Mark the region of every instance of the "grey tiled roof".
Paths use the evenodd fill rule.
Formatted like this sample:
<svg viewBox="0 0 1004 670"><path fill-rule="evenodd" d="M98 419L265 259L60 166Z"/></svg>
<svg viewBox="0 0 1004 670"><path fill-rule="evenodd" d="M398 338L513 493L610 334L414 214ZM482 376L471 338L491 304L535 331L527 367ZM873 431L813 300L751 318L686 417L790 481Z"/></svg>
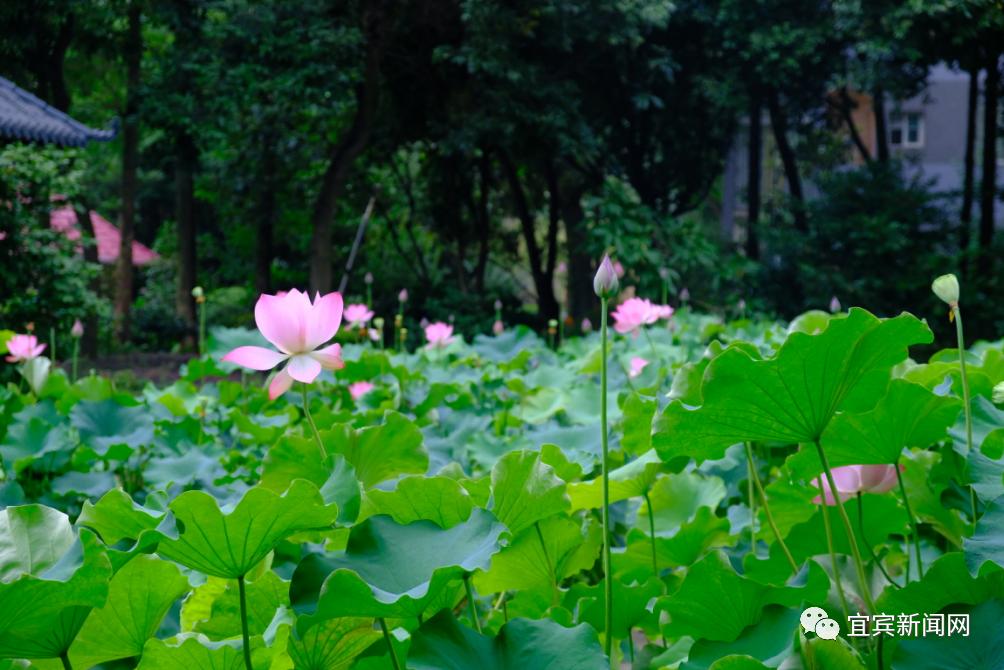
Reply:
<svg viewBox="0 0 1004 670"><path fill-rule="evenodd" d="M90 140L107 141L115 136L117 130L95 130L77 121L0 76L0 136L25 141L35 141L66 146L82 146Z"/></svg>

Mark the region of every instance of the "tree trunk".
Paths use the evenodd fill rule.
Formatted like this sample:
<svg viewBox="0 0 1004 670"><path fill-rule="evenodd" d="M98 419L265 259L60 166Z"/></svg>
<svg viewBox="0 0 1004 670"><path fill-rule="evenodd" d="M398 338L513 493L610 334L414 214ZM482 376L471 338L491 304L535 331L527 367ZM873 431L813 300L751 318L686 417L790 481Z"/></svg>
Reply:
<svg viewBox="0 0 1004 670"><path fill-rule="evenodd" d="M581 320L598 312L598 300L593 292L592 280L594 271L593 262L588 250L588 232L585 219L585 214L581 204L581 199L585 192L585 187L580 180L565 179L561 207L568 252L568 277L567 286L569 315L580 325Z"/></svg>
<svg viewBox="0 0 1004 670"><path fill-rule="evenodd" d="M970 77L968 95L966 126L966 139L964 165L964 178L960 219L960 234L959 241L961 261L961 273L964 278L968 273L969 259L968 255L971 239L972 213L974 198L975 168L975 144L979 87L979 76L980 68L975 66L969 69Z"/></svg>
<svg viewBox="0 0 1004 670"><path fill-rule="evenodd" d="M803 191L795 154L787 136L787 121L780 106L779 97L776 91L772 91L767 97L769 115L773 133L787 181L793 209L794 222L797 230L803 233L808 232Z"/></svg>
<svg viewBox="0 0 1004 670"><path fill-rule="evenodd" d="M192 291L196 284L197 253L196 240L196 225L194 217L194 172L197 161L197 151L191 136L186 132L181 132L176 140L175 185L175 207L176 233L178 245L177 274L175 303L176 313L187 327L186 346L194 346L196 339L196 309Z"/></svg>
<svg viewBox="0 0 1004 670"><path fill-rule="evenodd" d="M78 196L77 201L73 204L76 217L82 231L83 253L84 260L97 266L99 263L96 239L90 213L89 203L82 197ZM81 339L81 353L87 358L96 358L98 350L98 338L100 325L97 314L90 314L86 317L84 333ZM90 288L98 296L101 291L101 276L95 276L90 283Z"/></svg>
<svg viewBox="0 0 1004 670"><path fill-rule="evenodd" d="M356 96L357 105L352 124L343 137L330 151L328 166L324 174L312 215L313 231L311 245L310 272L310 292L328 293L332 286L332 233L338 199L342 194L346 180L355 159L366 147L377 108L379 91L380 63L382 52L382 29L378 12L374 11L367 16L367 47L364 80L357 89Z"/></svg>
<svg viewBox="0 0 1004 670"><path fill-rule="evenodd" d="M517 215L520 221L529 259L530 267L538 300L539 316L543 319L558 318L558 309L552 283L546 273L542 253L537 241L535 221L514 164L506 152L498 151L500 163L509 186L510 193L514 201Z"/></svg>
<svg viewBox="0 0 1004 670"><path fill-rule="evenodd" d="M120 248L116 272L116 284L114 306L114 338L119 345L124 344L130 337L130 309L133 297L133 269L132 246L134 238L135 216L135 203L139 154L139 101L140 69L142 53L141 14L138 0L133 0L128 7L128 29L124 50L127 72L126 106L123 124L123 159L121 186Z"/></svg>
<svg viewBox="0 0 1004 670"><path fill-rule="evenodd" d="M996 148L998 132L998 104L1000 76L999 63L999 54L995 53L987 64L987 72L984 95L984 127L981 184L980 220L979 237L980 257L979 266L982 274L989 275L992 266L993 256L991 247L994 233L994 214L996 195Z"/></svg>
<svg viewBox="0 0 1004 670"><path fill-rule="evenodd" d="M884 163L889 161L890 156L886 118L885 105L885 95L884 90L881 86L877 86L873 92L873 108L875 124L877 161Z"/></svg>
<svg viewBox="0 0 1004 670"><path fill-rule="evenodd" d="M839 110L853 142L865 163L872 163L872 157L868 148L862 138L854 121L852 112L856 106L849 94L846 85L840 89L840 95Z"/></svg>
<svg viewBox="0 0 1004 670"><path fill-rule="evenodd" d="M274 139L267 133L263 143L262 169L263 173L261 201L257 219L257 226L255 246L255 264L254 281L257 294L264 294L271 292L271 263L273 256L274 225L276 213L276 197L275 192L278 181L275 174L277 168Z"/></svg>
<svg viewBox="0 0 1004 670"><path fill-rule="evenodd" d="M759 245L757 225L759 220L761 200L762 133L762 126L761 121L762 115L761 102L758 94L752 94L750 99L749 120L747 206L747 223L746 254L748 258L755 260L759 258Z"/></svg>
<svg viewBox="0 0 1004 670"><path fill-rule="evenodd" d="M553 285L553 280L557 258L557 241L560 222L560 204L561 198L557 171L552 161L548 161L545 167L548 191L548 219L549 223L547 237L547 258L545 272L549 285Z"/></svg>

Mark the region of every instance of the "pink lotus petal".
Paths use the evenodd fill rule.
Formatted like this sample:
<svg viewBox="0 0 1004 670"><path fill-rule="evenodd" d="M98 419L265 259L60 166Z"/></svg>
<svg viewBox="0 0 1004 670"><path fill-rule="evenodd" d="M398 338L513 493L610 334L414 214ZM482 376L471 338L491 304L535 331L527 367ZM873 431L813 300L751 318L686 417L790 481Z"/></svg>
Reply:
<svg viewBox="0 0 1004 670"><path fill-rule="evenodd" d="M453 327L443 322L436 322L425 326L425 335L430 347L444 347L453 341Z"/></svg>
<svg viewBox="0 0 1004 670"><path fill-rule="evenodd" d="M307 326L306 335L306 350L313 350L331 340L337 332L341 323L343 310L343 300L340 293L334 292L316 298L307 314L306 322Z"/></svg>
<svg viewBox="0 0 1004 670"><path fill-rule="evenodd" d="M861 490L866 492L877 493L884 493L894 488L897 484L896 470L894 466L888 465L861 465L859 470L861 483Z"/></svg>
<svg viewBox="0 0 1004 670"><path fill-rule="evenodd" d="M291 292L280 297L266 294L261 295L255 306L255 318L258 328L267 340L277 347L282 352L288 354L300 353L303 347L303 338L301 313L289 300Z"/></svg>
<svg viewBox="0 0 1004 670"><path fill-rule="evenodd" d="M356 401L375 387L372 383L365 381L359 381L352 384L348 387L351 397Z"/></svg>
<svg viewBox="0 0 1004 670"><path fill-rule="evenodd" d="M370 310L368 306L363 304L352 304L344 307L343 317L348 323L357 328L361 327L368 323L374 316L374 312Z"/></svg>
<svg viewBox="0 0 1004 670"><path fill-rule="evenodd" d="M274 400L289 390L293 384L293 380L285 368L276 373L269 386L269 396L270 400Z"/></svg>
<svg viewBox="0 0 1004 670"><path fill-rule="evenodd" d="M15 334L7 341L6 345L9 355L5 358L9 362L15 362L26 361L37 357L43 352L47 345L43 344L39 344L35 335L23 334Z"/></svg>
<svg viewBox="0 0 1004 670"><path fill-rule="evenodd" d="M309 355L319 362L324 369L331 370L343 369L344 363L340 356L341 350L340 344L333 344L321 349L313 352Z"/></svg>
<svg viewBox="0 0 1004 670"><path fill-rule="evenodd" d="M630 362L629 377L633 378L639 376L643 370L650 363L646 359L639 357L633 357Z"/></svg>
<svg viewBox="0 0 1004 670"><path fill-rule="evenodd" d="M320 373L322 369L321 363L310 354L299 354L291 357L285 369L294 380L306 383L312 383Z"/></svg>
<svg viewBox="0 0 1004 670"><path fill-rule="evenodd" d="M619 305L611 314L614 321L614 328L616 332L623 334L630 332L635 332L643 326L654 323L660 318L668 318L668 316L662 316L665 312L662 307L655 306L649 300L640 298L630 298Z"/></svg>
<svg viewBox="0 0 1004 670"><path fill-rule="evenodd" d="M286 355L266 348L254 346L243 346L235 349L226 354L221 360L239 365L246 368L262 371L272 369L286 359Z"/></svg>

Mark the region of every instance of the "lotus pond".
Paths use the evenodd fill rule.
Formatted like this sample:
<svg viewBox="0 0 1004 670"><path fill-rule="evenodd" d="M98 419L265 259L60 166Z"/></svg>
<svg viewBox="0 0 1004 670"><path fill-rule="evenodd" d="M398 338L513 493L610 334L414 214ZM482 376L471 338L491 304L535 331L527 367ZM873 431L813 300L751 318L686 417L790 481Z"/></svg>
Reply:
<svg viewBox="0 0 1004 670"><path fill-rule="evenodd" d="M804 315L790 324L724 320L683 309L670 318L611 335L607 357L598 332L553 345L520 327L467 341L448 336L411 353L364 340L346 326L314 366L295 351L256 355L259 368L289 360L271 380L222 359L241 347L271 347L258 331L212 329L205 355L184 365L175 384L126 393L107 378L58 370L0 388L0 668L138 668L149 670L519 669L1003 668L1004 664L1004 413L993 390L1004 378L1004 342L978 342L966 349L964 378L957 349L931 352L932 333L923 320L908 314L881 319L861 309ZM607 492L600 472L604 448L609 452ZM840 628L826 633L808 609ZM264 330L270 341L298 336ZM610 554L603 552L606 508Z"/></svg>

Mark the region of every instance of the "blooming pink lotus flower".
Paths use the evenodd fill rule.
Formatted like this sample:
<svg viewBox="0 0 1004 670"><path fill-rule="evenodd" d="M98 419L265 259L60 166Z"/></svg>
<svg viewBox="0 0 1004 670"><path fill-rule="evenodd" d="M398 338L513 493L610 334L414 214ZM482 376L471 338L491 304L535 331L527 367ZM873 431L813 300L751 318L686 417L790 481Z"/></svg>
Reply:
<svg viewBox="0 0 1004 670"><path fill-rule="evenodd" d="M352 384L348 387L349 392L353 400L358 400L375 387L372 383L365 381L359 381Z"/></svg>
<svg viewBox="0 0 1004 670"><path fill-rule="evenodd" d="M309 383L313 382L323 369L334 370L342 368L344 364L340 357L340 345L332 344L322 348L337 332L341 323L343 307L342 296L336 292L322 296L318 294L312 303L306 293L293 289L287 293L261 295L255 306L255 319L259 330L279 351L253 346L238 347L224 356L222 360L255 370L269 370L288 359L288 364L274 377L269 387L269 397L273 400L290 389L294 380Z"/></svg>
<svg viewBox="0 0 1004 670"><path fill-rule="evenodd" d="M39 344L35 335L16 334L9 339L6 344L9 354L5 360L12 363L27 361L37 357L46 349L46 344Z"/></svg>
<svg viewBox="0 0 1004 670"><path fill-rule="evenodd" d="M447 346L454 341L453 334L453 327L443 322L435 322L424 327L424 331L429 347L440 348Z"/></svg>
<svg viewBox="0 0 1004 670"><path fill-rule="evenodd" d="M504 331L504 325L501 320L497 320L493 323L492 330L495 335L501 335Z"/></svg>
<svg viewBox="0 0 1004 670"><path fill-rule="evenodd" d="M646 359L639 357L633 357L630 361L629 377L633 378L639 376L643 370L650 363Z"/></svg>
<svg viewBox="0 0 1004 670"><path fill-rule="evenodd" d="M374 317L374 312L370 310L368 306L364 304L351 304L344 308L343 317L350 327L357 328L363 328Z"/></svg>
<svg viewBox="0 0 1004 670"><path fill-rule="evenodd" d="M625 334L630 332L636 334L640 327L654 323L661 318L668 318L672 316L673 312L672 308L667 305L654 305L648 299L638 298L630 298L616 308L611 315L615 322L614 328L618 333Z"/></svg>
<svg viewBox="0 0 1004 670"><path fill-rule="evenodd" d="M890 465L853 465L833 468L832 473L837 495L842 503L860 493L884 493L895 487L897 483L896 467ZM828 480L822 474L813 483L819 488L821 482L821 489L828 505L835 505L836 501L830 489ZM822 496L816 496L814 502L819 503Z"/></svg>

